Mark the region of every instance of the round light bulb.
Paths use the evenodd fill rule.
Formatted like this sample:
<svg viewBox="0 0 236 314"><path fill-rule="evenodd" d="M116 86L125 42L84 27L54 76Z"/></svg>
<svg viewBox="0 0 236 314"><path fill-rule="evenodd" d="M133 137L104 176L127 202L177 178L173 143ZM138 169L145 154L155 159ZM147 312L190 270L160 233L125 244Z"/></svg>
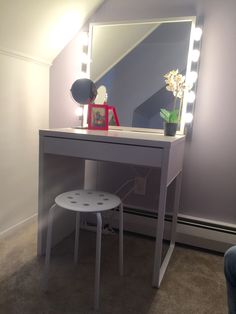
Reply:
<svg viewBox="0 0 236 314"><path fill-rule="evenodd" d="M200 27L196 27L198 28L195 28L194 33L194 40L196 41L200 41L202 34L202 29Z"/></svg>
<svg viewBox="0 0 236 314"><path fill-rule="evenodd" d="M81 57L81 63L88 64L89 62L89 56L85 53L81 53L80 59Z"/></svg>
<svg viewBox="0 0 236 314"><path fill-rule="evenodd" d="M191 113L185 113L185 119L184 117L185 123L191 123L193 120L193 114Z"/></svg>
<svg viewBox="0 0 236 314"><path fill-rule="evenodd" d="M81 45L86 46L88 46L89 42L89 36L87 32L82 32L79 37L79 38Z"/></svg>
<svg viewBox="0 0 236 314"><path fill-rule="evenodd" d="M196 49L192 51L192 58L191 58L193 62L198 62L200 55L200 51Z"/></svg>
<svg viewBox="0 0 236 314"><path fill-rule="evenodd" d="M189 103L193 103L194 102L196 97L194 91L191 91L188 93L187 100Z"/></svg>
<svg viewBox="0 0 236 314"><path fill-rule="evenodd" d="M81 117L83 114L83 108L79 106L80 107L76 108L75 113L76 116Z"/></svg>
<svg viewBox="0 0 236 314"><path fill-rule="evenodd" d="M193 84L194 83L196 82L198 77L198 73L195 71L191 71L188 76L188 81Z"/></svg>

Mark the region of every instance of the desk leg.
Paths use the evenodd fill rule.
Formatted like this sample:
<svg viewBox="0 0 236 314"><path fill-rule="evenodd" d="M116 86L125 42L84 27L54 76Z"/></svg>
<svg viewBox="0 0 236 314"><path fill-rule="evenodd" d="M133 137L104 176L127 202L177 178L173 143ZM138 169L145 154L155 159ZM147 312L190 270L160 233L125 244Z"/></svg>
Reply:
<svg viewBox="0 0 236 314"><path fill-rule="evenodd" d="M178 175L175 180L176 180L175 192L174 203L173 214L172 218L171 235L171 245L174 245L175 243L176 238L177 220L179 205L180 196L181 188L182 174L182 170Z"/></svg>
<svg viewBox="0 0 236 314"><path fill-rule="evenodd" d="M153 287L157 287L157 289L160 285L161 280L164 274L160 274L161 268L162 251L163 241L164 227L165 209L166 205L167 187L165 175L164 175L162 171L161 178L161 182L159 199L158 212L157 230L156 237L155 246L154 261L153 278L152 283Z"/></svg>
<svg viewBox="0 0 236 314"><path fill-rule="evenodd" d="M167 268L169 262L175 245L176 231L177 223L177 219L179 204L181 186L182 172L177 175L176 180L174 203L171 231L171 239L170 246L162 263L161 264L162 255L163 237L164 233L165 213L166 202L167 190L167 185L164 186L166 183L163 177L161 179L161 184L159 204L158 218L156 239L155 248L154 264L153 277L152 286L159 288L165 272Z"/></svg>

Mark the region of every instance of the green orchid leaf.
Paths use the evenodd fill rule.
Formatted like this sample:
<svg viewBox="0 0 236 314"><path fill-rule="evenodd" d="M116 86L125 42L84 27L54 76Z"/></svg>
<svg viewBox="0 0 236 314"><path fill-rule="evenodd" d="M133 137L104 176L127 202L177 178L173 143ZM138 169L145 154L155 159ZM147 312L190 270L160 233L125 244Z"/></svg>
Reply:
<svg viewBox="0 0 236 314"><path fill-rule="evenodd" d="M179 113L178 109L177 109L170 111L167 110L163 108L161 108L160 112L160 116L162 117L164 121L171 123L179 123Z"/></svg>
<svg viewBox="0 0 236 314"><path fill-rule="evenodd" d="M160 114L161 117L164 121L169 122L168 120L169 120L166 116L161 113Z"/></svg>
<svg viewBox="0 0 236 314"><path fill-rule="evenodd" d="M160 112L160 116L167 122L169 122L170 114L171 113L167 110L163 108L161 108Z"/></svg>
<svg viewBox="0 0 236 314"><path fill-rule="evenodd" d="M169 118L169 122L174 123L178 123L179 122L178 119L178 109L176 109L172 111L171 110Z"/></svg>

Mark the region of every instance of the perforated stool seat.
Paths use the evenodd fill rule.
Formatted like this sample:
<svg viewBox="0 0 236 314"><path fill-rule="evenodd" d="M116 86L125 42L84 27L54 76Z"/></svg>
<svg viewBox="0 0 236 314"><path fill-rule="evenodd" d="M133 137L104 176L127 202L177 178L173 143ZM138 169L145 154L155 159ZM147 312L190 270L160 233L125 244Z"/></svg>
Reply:
<svg viewBox="0 0 236 314"><path fill-rule="evenodd" d="M119 197L113 194L105 192L88 190L75 190L73 191L66 192L59 195L55 198L55 203L59 206L66 209L74 211L90 213L88 212L100 212L109 210L117 207L122 203Z"/></svg>
<svg viewBox="0 0 236 314"><path fill-rule="evenodd" d="M95 277L95 287L94 304L95 310L99 308L100 273L101 247L102 225L102 219L101 212L113 209L119 207L120 216L119 217L119 269L120 275L123 275L123 206L119 197L113 194L101 191L87 190L73 190L60 194L55 198L55 202L49 210L46 248L45 269L43 279L44 289L47 289L50 259L52 236L52 230L54 213L58 206L62 208L76 212L75 242L74 257L75 264L78 260L79 237L80 217L80 212L87 213L95 213L97 217L96 252Z"/></svg>

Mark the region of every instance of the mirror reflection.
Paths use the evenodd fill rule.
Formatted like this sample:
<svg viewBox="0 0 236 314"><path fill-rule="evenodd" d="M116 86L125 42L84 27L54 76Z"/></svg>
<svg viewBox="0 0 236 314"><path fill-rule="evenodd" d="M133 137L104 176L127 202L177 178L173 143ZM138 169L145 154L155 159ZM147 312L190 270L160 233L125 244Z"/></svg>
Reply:
<svg viewBox="0 0 236 314"><path fill-rule="evenodd" d="M163 129L163 121L160 116L160 108L171 109L173 102L173 95L166 90L165 86L164 75L172 69L178 69L181 74L185 75L188 67L188 58L190 43L190 36L192 24L192 20L186 20L185 21L151 22L122 24L98 25L94 24L92 27L92 52L91 79L95 82L97 87L102 85L106 86L108 98L107 101L110 106L115 106L121 126L142 128Z"/></svg>

